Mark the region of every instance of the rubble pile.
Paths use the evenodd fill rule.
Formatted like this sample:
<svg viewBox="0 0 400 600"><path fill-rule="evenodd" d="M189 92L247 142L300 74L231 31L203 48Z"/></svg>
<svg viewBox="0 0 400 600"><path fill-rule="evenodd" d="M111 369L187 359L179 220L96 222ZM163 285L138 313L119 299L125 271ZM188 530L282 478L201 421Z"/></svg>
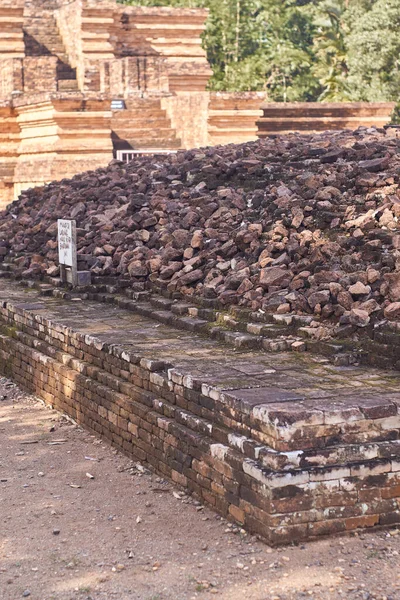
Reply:
<svg viewBox="0 0 400 600"><path fill-rule="evenodd" d="M255 310L304 313L363 327L373 319L400 320L400 153L400 142L395 130L360 129L354 132L345 131L306 136L295 134L243 144L194 150L167 156L142 157L128 164L114 161L110 166L24 192L0 217L0 256L13 261L22 277L57 276L57 218L73 218L77 220L79 253L94 256L93 275L113 277L137 290L145 289L148 283L186 297L206 297L226 306L235 304Z"/></svg>

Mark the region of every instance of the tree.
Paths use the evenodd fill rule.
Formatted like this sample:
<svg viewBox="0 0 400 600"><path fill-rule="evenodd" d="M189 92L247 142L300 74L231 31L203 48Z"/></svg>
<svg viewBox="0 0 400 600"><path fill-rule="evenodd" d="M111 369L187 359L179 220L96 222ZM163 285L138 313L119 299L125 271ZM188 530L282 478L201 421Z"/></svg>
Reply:
<svg viewBox="0 0 400 600"><path fill-rule="evenodd" d="M397 100L400 95L400 0L120 0L127 4L150 6L171 6L208 7L210 12L203 41L214 74L210 81L210 89L232 91L265 90L272 101L292 101Z"/></svg>
<svg viewBox="0 0 400 600"><path fill-rule="evenodd" d="M377 101L388 101L400 99L400 0L360 0L350 3L345 16L345 20L348 32L346 37L347 62L349 71L348 82L352 90L352 96L354 100Z"/></svg>
<svg viewBox="0 0 400 600"><path fill-rule="evenodd" d="M341 0L329 0L320 3L314 13L314 22L316 29L313 41L316 60L314 65L313 72L323 89L317 100L321 101L337 101L350 100L351 94L347 82L348 69L343 18L345 13L345 3Z"/></svg>

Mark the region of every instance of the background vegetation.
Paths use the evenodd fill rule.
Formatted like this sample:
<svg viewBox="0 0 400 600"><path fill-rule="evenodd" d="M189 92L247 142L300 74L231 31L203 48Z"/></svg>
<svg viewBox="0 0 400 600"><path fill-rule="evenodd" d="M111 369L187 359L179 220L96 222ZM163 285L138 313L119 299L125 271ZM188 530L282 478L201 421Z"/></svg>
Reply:
<svg viewBox="0 0 400 600"><path fill-rule="evenodd" d="M265 90L272 101L399 101L400 94L400 0L119 0L125 4L149 6L206 7L210 12L203 42L214 74L210 82L210 89L234 91Z"/></svg>

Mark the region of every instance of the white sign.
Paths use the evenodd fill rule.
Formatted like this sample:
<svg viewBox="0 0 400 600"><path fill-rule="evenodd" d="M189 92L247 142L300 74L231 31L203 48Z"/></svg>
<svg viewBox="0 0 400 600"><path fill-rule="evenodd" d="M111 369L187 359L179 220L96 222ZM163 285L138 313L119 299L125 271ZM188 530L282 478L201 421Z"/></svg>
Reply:
<svg viewBox="0 0 400 600"><path fill-rule="evenodd" d="M75 261L76 243L75 237L76 235L75 222L70 220L64 220L58 219L58 239L59 261L60 264L72 267L75 265L76 259Z"/></svg>

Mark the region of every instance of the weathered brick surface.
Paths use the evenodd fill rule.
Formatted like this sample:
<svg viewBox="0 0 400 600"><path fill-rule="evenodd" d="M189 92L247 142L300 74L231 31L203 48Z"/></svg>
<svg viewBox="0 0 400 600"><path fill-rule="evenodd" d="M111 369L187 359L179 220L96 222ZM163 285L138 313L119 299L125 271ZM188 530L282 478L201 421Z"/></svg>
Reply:
<svg viewBox="0 0 400 600"><path fill-rule="evenodd" d="M164 360L155 347L151 355L141 350L140 341L133 347L124 340L122 331L114 329L109 338L102 338L93 322L95 304L80 312L79 325L72 325L77 309L70 305L39 302L37 298L27 303L20 291L13 299L0 301L0 370L24 387L131 456L148 463L154 470L188 490L219 512L275 544L344 532L359 528L399 523L400 474L399 445L397 440L368 443L354 441L344 449L341 442L323 450L277 450L253 440L258 430L245 425L248 415L246 406L231 397L227 406L218 397L218 387L207 388L204 382L188 375ZM230 413L229 425L222 419L224 410ZM81 320L84 312L88 321Z"/></svg>
<svg viewBox="0 0 400 600"><path fill-rule="evenodd" d="M267 102L261 106L263 115L256 122L258 128L257 135L261 138L271 135L287 133L291 131L303 131L307 133L346 128L355 129L361 125L381 127L390 122L391 114L395 106L394 102L385 102L367 103L363 102L327 103L314 102L298 103L281 103Z"/></svg>
<svg viewBox="0 0 400 600"><path fill-rule="evenodd" d="M58 60L56 56L35 56L33 57L25 57L23 61L24 83L24 87L22 88L26 94L42 92L57 92L57 64Z"/></svg>

